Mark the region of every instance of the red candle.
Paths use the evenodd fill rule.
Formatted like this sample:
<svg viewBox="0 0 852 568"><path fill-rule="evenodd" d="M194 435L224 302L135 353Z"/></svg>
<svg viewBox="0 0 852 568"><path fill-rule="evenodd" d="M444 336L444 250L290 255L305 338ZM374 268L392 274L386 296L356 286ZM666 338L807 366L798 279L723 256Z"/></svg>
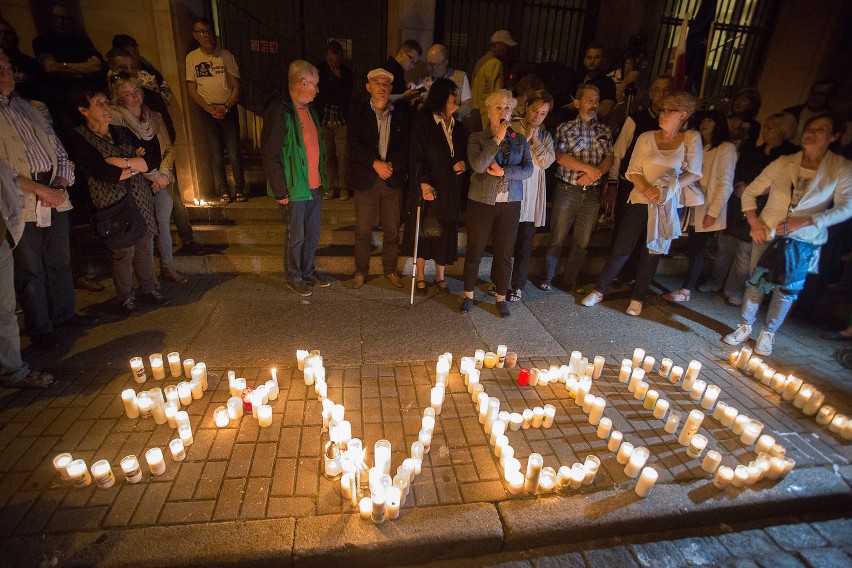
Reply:
<svg viewBox="0 0 852 568"><path fill-rule="evenodd" d="M250 387L248 387L242 391L241 395L241 399L242 399L245 412L250 413L252 412L252 404L249 397L250 393L254 390Z"/></svg>
<svg viewBox="0 0 852 568"><path fill-rule="evenodd" d="M527 386L529 381L530 374L530 370L527 368L520 368L518 376L518 386Z"/></svg>

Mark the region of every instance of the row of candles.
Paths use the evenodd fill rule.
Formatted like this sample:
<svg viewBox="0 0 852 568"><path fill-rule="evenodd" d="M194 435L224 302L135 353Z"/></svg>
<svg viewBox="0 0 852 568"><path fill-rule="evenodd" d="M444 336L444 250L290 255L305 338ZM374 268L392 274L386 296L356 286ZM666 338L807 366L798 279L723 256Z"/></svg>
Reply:
<svg viewBox="0 0 852 568"><path fill-rule="evenodd" d="M754 355L752 349L746 346L737 351L730 354L729 360L732 365L747 375L752 377L779 394L783 400L792 403L795 408L799 409L807 416L813 417L819 426L827 426L830 432L837 435L847 442L852 440L852 420L849 416L837 412L834 406L825 403L825 395L813 385L809 384L791 374L785 375L771 367L759 357Z"/></svg>

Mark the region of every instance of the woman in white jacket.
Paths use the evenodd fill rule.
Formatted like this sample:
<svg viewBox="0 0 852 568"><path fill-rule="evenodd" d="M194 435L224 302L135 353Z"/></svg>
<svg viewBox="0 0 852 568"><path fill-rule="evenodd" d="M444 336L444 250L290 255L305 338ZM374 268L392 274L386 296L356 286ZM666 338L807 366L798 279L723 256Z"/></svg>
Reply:
<svg viewBox="0 0 852 568"><path fill-rule="evenodd" d="M818 265L818 249L828 238L827 228L852 217L852 162L830 151L828 147L842 136L845 124L842 118L829 114L820 114L809 119L804 126L801 152L779 158L773 162L746 188L742 198L742 209L749 223L753 242L750 271L753 272L761 256L775 237L786 237L813 245L817 250L810 265L811 269ZM793 289L777 287L773 290L764 326L759 334L754 352L764 356L772 353L774 337L801 289L800 285ZM748 283L746 289L738 327L722 339L728 345L737 345L750 337L763 296L758 288ZM768 202L758 217L756 213L756 197L769 192Z"/></svg>
<svg viewBox="0 0 852 568"><path fill-rule="evenodd" d="M698 118L699 131L704 145L704 156L700 186L705 196L704 203L693 208L692 222L690 222L687 255L690 259L686 275L681 289L665 294L664 299L673 302L689 302L691 291L695 288L702 271L705 250L711 238L726 228L728 199L733 191L733 181L737 158L736 146L728 141L729 135L728 123L723 113L719 111L708 111L701 114Z"/></svg>

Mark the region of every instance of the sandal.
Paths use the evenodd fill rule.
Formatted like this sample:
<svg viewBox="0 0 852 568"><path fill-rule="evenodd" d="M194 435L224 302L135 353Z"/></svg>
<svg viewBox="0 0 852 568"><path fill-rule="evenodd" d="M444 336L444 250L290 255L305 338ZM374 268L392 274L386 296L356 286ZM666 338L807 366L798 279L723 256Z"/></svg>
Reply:
<svg viewBox="0 0 852 568"><path fill-rule="evenodd" d="M2 384L7 388L26 389L42 389L50 386L54 382L55 378L51 373L36 371L31 371L27 376L19 381Z"/></svg>
<svg viewBox="0 0 852 568"><path fill-rule="evenodd" d="M418 295L426 296L428 293L428 288L427 284L425 280L417 280L416 283L415 289Z"/></svg>
<svg viewBox="0 0 852 568"><path fill-rule="evenodd" d="M522 289L510 289L505 299L510 302L517 302L521 300L522 296Z"/></svg>
<svg viewBox="0 0 852 568"><path fill-rule="evenodd" d="M238 202L246 202L247 198L245 194L237 192L235 196L235 201Z"/></svg>
<svg viewBox="0 0 852 568"><path fill-rule="evenodd" d="M448 286L445 280L438 280L433 283L437 286L440 293L445 294L449 293Z"/></svg>
<svg viewBox="0 0 852 568"><path fill-rule="evenodd" d="M226 193L223 193L220 199L220 203L227 204L231 202L231 198L230 194Z"/></svg>
<svg viewBox="0 0 852 568"><path fill-rule="evenodd" d="M547 280L545 280L538 283L537 286L540 290L546 291L550 291L552 290L552 286L551 281Z"/></svg>
<svg viewBox="0 0 852 568"><path fill-rule="evenodd" d="M690 291L685 289L679 289L681 290L673 291L663 295L663 299L670 302L686 302L690 300Z"/></svg>
<svg viewBox="0 0 852 568"><path fill-rule="evenodd" d="M485 293L490 296L495 297L496 297L497 293L497 289L495 284L492 283L486 291Z"/></svg>

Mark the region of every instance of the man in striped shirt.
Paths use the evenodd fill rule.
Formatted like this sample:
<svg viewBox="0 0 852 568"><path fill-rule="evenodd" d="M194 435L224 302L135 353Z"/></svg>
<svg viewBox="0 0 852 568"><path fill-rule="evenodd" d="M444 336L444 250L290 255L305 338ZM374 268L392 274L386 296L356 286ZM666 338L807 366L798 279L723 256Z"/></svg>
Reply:
<svg viewBox="0 0 852 568"><path fill-rule="evenodd" d="M599 122L597 115L600 98L599 87L589 83L579 85L574 101L578 114L577 119L559 125L556 136L557 188L553 198L550 241L546 256L545 275L538 287L544 290L551 289L566 238L573 225L573 234L570 255L566 264L563 280L567 290L573 290L586 258L587 247L596 222L601 202L603 180L613 163L613 143L610 129Z"/></svg>

